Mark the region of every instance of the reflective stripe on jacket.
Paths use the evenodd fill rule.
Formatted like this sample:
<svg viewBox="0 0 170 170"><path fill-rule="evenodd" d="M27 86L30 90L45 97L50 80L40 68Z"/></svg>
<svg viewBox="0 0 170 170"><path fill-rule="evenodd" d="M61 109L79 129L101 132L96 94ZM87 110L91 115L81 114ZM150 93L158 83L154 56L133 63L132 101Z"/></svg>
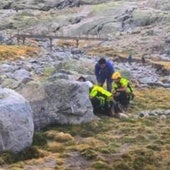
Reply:
<svg viewBox="0 0 170 170"><path fill-rule="evenodd" d="M129 83L129 80L125 79L126 78L121 78L119 82L114 82L112 85L112 90L115 91L120 88L122 88L126 87L127 88L126 91L128 93L132 93L133 91Z"/></svg>
<svg viewBox="0 0 170 170"><path fill-rule="evenodd" d="M112 93L106 90L102 87L97 85L94 85L91 90L89 95L91 96L89 97L95 97L101 94L102 95L108 97L108 98L112 96Z"/></svg>
<svg viewBox="0 0 170 170"><path fill-rule="evenodd" d="M111 101L112 99L112 93L106 90L102 87L97 85L94 85L91 89L89 93L90 98L96 98L100 101L100 105L103 106L104 106L106 101Z"/></svg>

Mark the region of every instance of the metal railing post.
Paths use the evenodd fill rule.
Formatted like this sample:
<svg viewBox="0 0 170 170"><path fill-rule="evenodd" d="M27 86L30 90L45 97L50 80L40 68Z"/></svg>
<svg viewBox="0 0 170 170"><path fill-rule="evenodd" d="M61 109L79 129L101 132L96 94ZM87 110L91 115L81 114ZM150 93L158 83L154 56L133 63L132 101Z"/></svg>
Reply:
<svg viewBox="0 0 170 170"><path fill-rule="evenodd" d="M77 49L79 45L79 40L77 38L76 40L76 45Z"/></svg>
<svg viewBox="0 0 170 170"><path fill-rule="evenodd" d="M23 37L23 45L25 45L25 43L26 37Z"/></svg>
<svg viewBox="0 0 170 170"><path fill-rule="evenodd" d="M49 40L50 38L50 50L52 50L52 38L50 36Z"/></svg>

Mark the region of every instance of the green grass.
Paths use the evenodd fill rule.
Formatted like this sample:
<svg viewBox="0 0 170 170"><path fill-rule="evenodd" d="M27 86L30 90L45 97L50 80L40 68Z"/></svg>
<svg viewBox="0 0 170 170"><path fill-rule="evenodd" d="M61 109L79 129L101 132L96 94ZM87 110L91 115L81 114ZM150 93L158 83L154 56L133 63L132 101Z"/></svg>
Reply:
<svg viewBox="0 0 170 170"><path fill-rule="evenodd" d="M95 5L94 4L91 8L91 14L96 16L97 14L101 14L106 13L104 14L108 13L109 15L109 11L113 11L113 9L120 7L122 5L120 1L118 2L114 2L116 1L113 2L103 3Z"/></svg>
<svg viewBox="0 0 170 170"><path fill-rule="evenodd" d="M69 160L73 159L71 155L72 152L76 152L80 155L79 157L85 161L89 162L88 169L97 170L101 169L110 170L110 169L119 170L125 169L130 170L152 170L167 169L170 165L169 157L170 155L170 130L169 126L170 120L169 116L164 122L160 122L159 118L139 118L141 119L130 118L125 120L121 120L102 115L101 114L100 120L96 120L86 124L78 125L59 125L47 127L42 131L35 134L32 147L16 154L7 152L0 154L0 165L7 164L14 168L22 168L26 165L33 165L44 161L48 158L55 160L58 162L55 169L69 169ZM167 109L169 108L169 103L167 100L170 95L170 90L158 88L159 89L140 89L136 90L136 98L135 96L133 107L129 108L128 113L130 112L132 115L137 114L140 110L151 109L156 109L155 105ZM146 98L148 103L143 103Z"/></svg>

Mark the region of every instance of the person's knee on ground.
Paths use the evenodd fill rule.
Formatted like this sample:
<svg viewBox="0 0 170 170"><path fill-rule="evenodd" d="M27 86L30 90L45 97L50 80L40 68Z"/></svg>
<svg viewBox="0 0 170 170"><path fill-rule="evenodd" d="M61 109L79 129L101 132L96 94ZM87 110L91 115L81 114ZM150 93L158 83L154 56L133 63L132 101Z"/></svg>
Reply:
<svg viewBox="0 0 170 170"><path fill-rule="evenodd" d="M129 99L127 93L123 91L124 92L119 92L118 94L114 96L114 99L115 101L120 103L123 107L127 108L129 103Z"/></svg>

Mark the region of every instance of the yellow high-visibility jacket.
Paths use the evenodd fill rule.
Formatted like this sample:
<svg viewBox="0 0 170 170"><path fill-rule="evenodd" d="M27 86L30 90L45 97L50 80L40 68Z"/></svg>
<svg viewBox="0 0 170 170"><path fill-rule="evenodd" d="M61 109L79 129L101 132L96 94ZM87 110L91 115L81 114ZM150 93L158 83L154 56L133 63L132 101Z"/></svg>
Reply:
<svg viewBox="0 0 170 170"><path fill-rule="evenodd" d="M112 93L106 90L102 87L98 85L94 85L90 90L89 94L90 98L94 98L95 97L100 100L101 105L104 105L106 101L108 101L112 100Z"/></svg>
<svg viewBox="0 0 170 170"><path fill-rule="evenodd" d="M112 85L112 91L115 92L116 92L117 89L120 88L126 87L127 88L126 91L128 93L132 93L133 91L132 87L130 85L129 80L125 79L126 78L121 78L119 82L114 82Z"/></svg>

